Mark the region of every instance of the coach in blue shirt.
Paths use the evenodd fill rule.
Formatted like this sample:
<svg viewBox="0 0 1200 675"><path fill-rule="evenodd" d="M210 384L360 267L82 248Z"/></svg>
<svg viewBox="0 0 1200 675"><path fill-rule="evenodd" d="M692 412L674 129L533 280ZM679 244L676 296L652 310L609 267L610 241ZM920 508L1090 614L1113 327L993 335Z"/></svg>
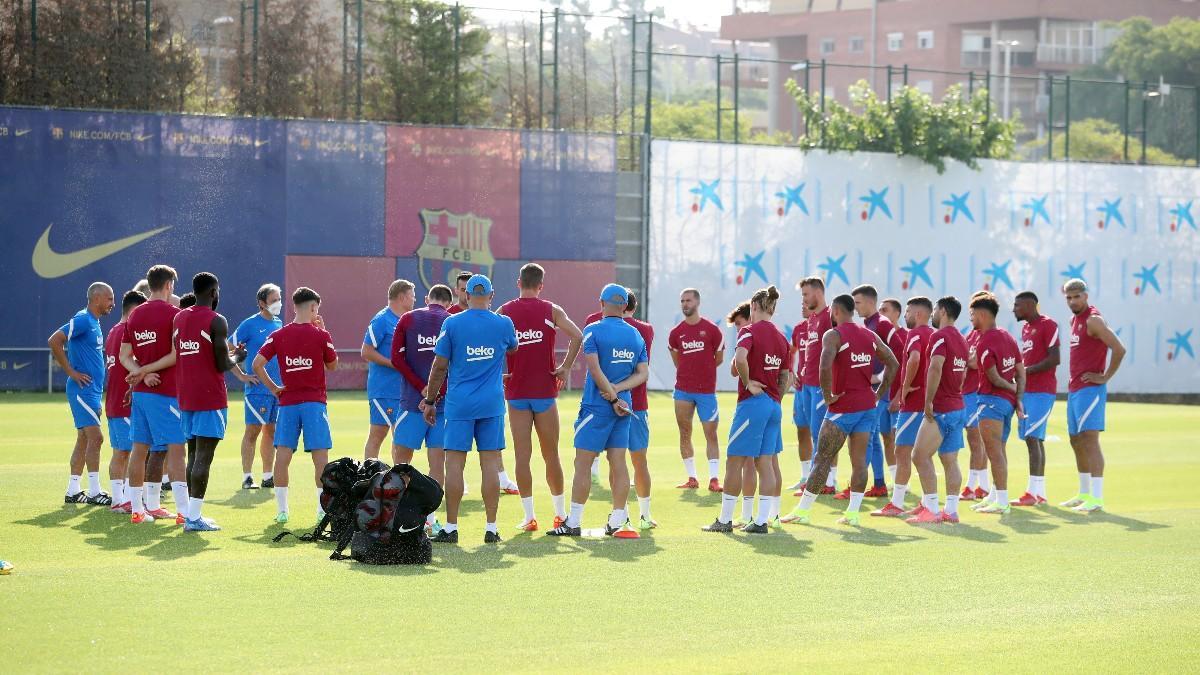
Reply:
<svg viewBox="0 0 1200 675"><path fill-rule="evenodd" d="M625 457L629 447L630 412L632 405L630 391L648 379L648 359L645 342L637 330L622 319L628 300L628 290L617 284L608 284L601 292L600 299L603 304L603 319L585 327L582 348L587 368L579 416L574 426L576 454L570 513L565 524L548 532L552 536L579 536L584 505L590 493L590 472L593 461L599 453L606 452L609 460L613 509L605 531L607 535L637 537L636 532L625 528L629 478Z"/></svg>
<svg viewBox="0 0 1200 675"><path fill-rule="evenodd" d="M463 474L467 453L474 447L478 450L483 474L482 490L487 522L484 543L495 543L501 540L496 524L499 498L500 451L505 447L505 407L502 378L506 354L517 352L518 345L514 324L508 317L495 314L488 309L494 295L492 283L486 276L476 274L467 281L468 309L446 318L436 342L435 357L424 394L423 413L429 424L436 422L436 396L448 375L444 412L446 423L444 438L446 462L446 525L433 541L445 543L458 543L457 517L463 492Z"/></svg>

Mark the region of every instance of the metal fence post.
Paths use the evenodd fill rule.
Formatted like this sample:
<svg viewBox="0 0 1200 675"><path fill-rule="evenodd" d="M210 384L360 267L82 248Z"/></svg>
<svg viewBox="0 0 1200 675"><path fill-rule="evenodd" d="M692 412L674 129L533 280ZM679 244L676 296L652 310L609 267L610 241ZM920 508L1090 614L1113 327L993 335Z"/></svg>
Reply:
<svg viewBox="0 0 1200 675"><path fill-rule="evenodd" d="M721 74L722 56L717 53L716 57L716 141L722 140L722 101L721 92L722 88L721 81Z"/></svg>
<svg viewBox="0 0 1200 675"><path fill-rule="evenodd" d="M363 70L363 24L364 20L363 9L363 0L358 0L357 11L357 20L358 24L357 29L356 64L357 71L356 76L356 119L362 119L362 92Z"/></svg>
<svg viewBox="0 0 1200 675"><path fill-rule="evenodd" d="M257 114L258 110L259 97L258 86L258 48L259 26L259 0L253 0L252 3L252 69L252 93L253 99L252 113Z"/></svg>
<svg viewBox="0 0 1200 675"><path fill-rule="evenodd" d="M1065 78L1064 131L1064 159L1070 161L1070 126L1071 122L1070 101L1071 78L1068 74Z"/></svg>
<svg viewBox="0 0 1200 675"><path fill-rule="evenodd" d="M454 34L454 77L453 100L453 109L452 116L453 124L457 126L459 123L460 107L460 57L461 35L461 11L459 3L456 2L452 10Z"/></svg>
<svg viewBox="0 0 1200 675"><path fill-rule="evenodd" d="M1143 80L1142 89L1142 110L1141 133L1142 148L1141 149L1141 164L1145 166L1147 159L1147 139L1148 117L1148 101L1149 83Z"/></svg>
<svg viewBox="0 0 1200 675"><path fill-rule="evenodd" d="M553 51L552 74L552 85L554 112L553 113L553 128L557 130L561 128L559 82L558 68L559 60L559 47L560 25L561 9L556 7L554 11L552 46ZM631 62L631 68L635 67ZM631 98L631 107L633 102Z"/></svg>
<svg viewBox="0 0 1200 675"><path fill-rule="evenodd" d="M342 26L342 93L342 105L341 109L343 118L348 117L349 57L349 47L348 43L349 33L349 0L342 0L343 19ZM244 33L244 0L243 1L243 19L242 21ZM243 48L239 48L240 54ZM244 35L242 39L244 43ZM244 77L243 73L240 77Z"/></svg>
<svg viewBox="0 0 1200 675"><path fill-rule="evenodd" d="M735 52L733 58L733 102L734 124L734 144L740 143L739 116L739 85L740 81L739 62L739 54Z"/></svg>
<svg viewBox="0 0 1200 675"><path fill-rule="evenodd" d="M1193 89L1194 94L1195 124L1196 148L1196 166L1200 168L1200 86Z"/></svg>
<svg viewBox="0 0 1200 675"><path fill-rule="evenodd" d="M653 75L653 17L648 18L647 33L646 70L646 95L644 117L644 135L643 144L646 148L644 157L649 158L649 140L652 128L652 97ZM586 63L586 44L584 53ZM585 97L586 95L586 79L585 81Z"/></svg>
<svg viewBox="0 0 1200 675"><path fill-rule="evenodd" d="M1122 127L1123 137L1123 161L1127 163L1129 160L1128 146L1129 142L1129 83L1127 79L1123 83L1124 100L1123 105L1123 123Z"/></svg>
<svg viewBox="0 0 1200 675"><path fill-rule="evenodd" d="M1048 136L1047 148L1049 160L1053 161L1053 132L1055 127L1054 116L1054 76L1049 74L1048 79L1049 95L1047 132ZM990 101L990 91L989 93L989 103Z"/></svg>
<svg viewBox="0 0 1200 675"><path fill-rule="evenodd" d="M886 102L890 105L891 101L893 69L889 63L886 67Z"/></svg>
<svg viewBox="0 0 1200 675"><path fill-rule="evenodd" d="M909 67L907 63L903 67L903 86L907 87L909 83Z"/></svg>

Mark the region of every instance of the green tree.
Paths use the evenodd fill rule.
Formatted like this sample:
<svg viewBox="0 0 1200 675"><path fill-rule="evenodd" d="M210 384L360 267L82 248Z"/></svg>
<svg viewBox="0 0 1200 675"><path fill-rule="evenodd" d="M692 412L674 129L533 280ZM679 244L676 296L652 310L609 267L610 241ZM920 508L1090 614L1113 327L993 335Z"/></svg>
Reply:
<svg viewBox="0 0 1200 675"><path fill-rule="evenodd" d="M939 173L945 172L945 159L953 159L977 170L979 158L1005 159L1013 155L1015 137L1019 122L1015 120L1006 121L990 111L990 102L986 90L978 90L970 99L964 96L960 86L949 87L940 103L913 87L904 87L894 94L889 101L880 101L867 81L861 80L850 88L851 106L847 107L833 100L826 100L822 115L820 94L807 92L790 79L785 86L796 101L805 122L806 133L797 142L802 148L852 152L863 151L891 153L901 156L913 156L935 167Z"/></svg>
<svg viewBox="0 0 1200 675"><path fill-rule="evenodd" d="M431 0L388 0L373 5L367 41L374 67L369 70L370 80L364 84L365 105L371 118L392 121L423 124L449 124L455 122L457 100L457 123L476 124L488 119L490 98L482 62L489 37L488 30L472 24L472 14L466 9L460 9L457 20L459 28L456 75L455 33L456 29L455 7Z"/></svg>
<svg viewBox="0 0 1200 675"><path fill-rule="evenodd" d="M1071 123L1070 129L1070 158L1074 160L1119 163L1124 161L1126 138L1117 124L1101 119L1090 118ZM1160 165L1183 165L1184 161L1160 148L1148 145L1146 149L1146 163ZM1053 156L1057 158L1065 157L1066 149L1066 133L1059 132L1054 135L1053 148ZM1128 150L1131 161L1140 161L1142 148L1140 138L1130 137L1128 141ZM1043 138L1031 142L1026 146L1032 150L1043 150L1047 144L1047 139Z"/></svg>
<svg viewBox="0 0 1200 675"><path fill-rule="evenodd" d="M334 117L340 110L340 68L331 56L339 52L339 45L334 42L332 26L317 15L313 4L307 0L260 0L261 11L258 40L258 74L254 76L253 50L250 37L242 44L237 59L237 68L240 76L234 90L234 110L242 114L256 114L280 117Z"/></svg>

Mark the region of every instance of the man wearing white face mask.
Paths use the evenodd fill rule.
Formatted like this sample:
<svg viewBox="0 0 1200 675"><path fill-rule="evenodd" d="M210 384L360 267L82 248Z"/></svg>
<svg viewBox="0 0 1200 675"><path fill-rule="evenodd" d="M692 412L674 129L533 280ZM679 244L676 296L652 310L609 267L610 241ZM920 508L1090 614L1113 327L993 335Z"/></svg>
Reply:
<svg viewBox="0 0 1200 675"><path fill-rule="evenodd" d="M261 438L260 451L262 462L262 488L274 488L273 475L274 454L273 439L277 414L278 401L253 373L243 372L241 364L234 367L233 373L244 384L244 400L245 430L241 445L241 457L244 477L242 489L255 489L252 473L255 443ZM258 312L241 322L230 338L231 347L244 346L247 354L256 354L271 334L282 327L280 316L282 308L280 288L276 284L266 283L257 292ZM277 382L280 376L277 360L273 358L266 364L266 370Z"/></svg>

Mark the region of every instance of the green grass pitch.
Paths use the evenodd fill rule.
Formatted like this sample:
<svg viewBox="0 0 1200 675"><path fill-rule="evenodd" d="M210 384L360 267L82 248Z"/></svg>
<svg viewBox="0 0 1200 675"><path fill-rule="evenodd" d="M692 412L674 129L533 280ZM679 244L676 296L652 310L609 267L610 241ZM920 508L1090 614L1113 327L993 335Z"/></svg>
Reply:
<svg viewBox="0 0 1200 675"><path fill-rule="evenodd" d="M232 404L229 437L219 448L205 512L225 528L213 534L185 533L173 525L136 526L102 508L61 504L73 431L61 395L1 395L0 557L16 564L13 575L0 578L0 663L6 672L175 670L210 672L327 671L650 671L783 672L809 669L1014 672L1183 671L1193 669L1200 621L1200 407L1114 404L1108 405L1106 514L1078 515L1056 507L1017 511L1002 521L963 510L963 525L925 529L866 517L860 530L835 526L838 507L823 497L814 510L814 523L763 536L706 534L698 529L716 516L720 498L705 491L676 491L682 473L669 394L651 395L653 509L661 527L640 540L561 540L513 531L522 514L516 497L501 497L501 545L484 547L478 464L470 463L460 547L438 547L428 567L372 567L326 560L330 548L289 540L272 545L274 505L269 491L243 492L237 456L242 417L240 399ZM331 401L336 456L361 456L368 412L362 393L346 393ZM1070 497L1078 486L1060 401L1049 426L1048 489L1054 503ZM310 526L315 504L306 458L293 463L293 528ZM1025 450L1015 438L1009 445L1012 495L1020 495L1026 480ZM593 490L584 525L598 528L608 511L606 490ZM553 515L535 457L538 514L545 529ZM572 394L561 401L565 450L579 398ZM796 481L798 461L792 442L781 457L786 484ZM731 419L733 397L722 395L723 420ZM102 480L107 489L107 447L102 456ZM796 502L784 495L785 513Z"/></svg>

